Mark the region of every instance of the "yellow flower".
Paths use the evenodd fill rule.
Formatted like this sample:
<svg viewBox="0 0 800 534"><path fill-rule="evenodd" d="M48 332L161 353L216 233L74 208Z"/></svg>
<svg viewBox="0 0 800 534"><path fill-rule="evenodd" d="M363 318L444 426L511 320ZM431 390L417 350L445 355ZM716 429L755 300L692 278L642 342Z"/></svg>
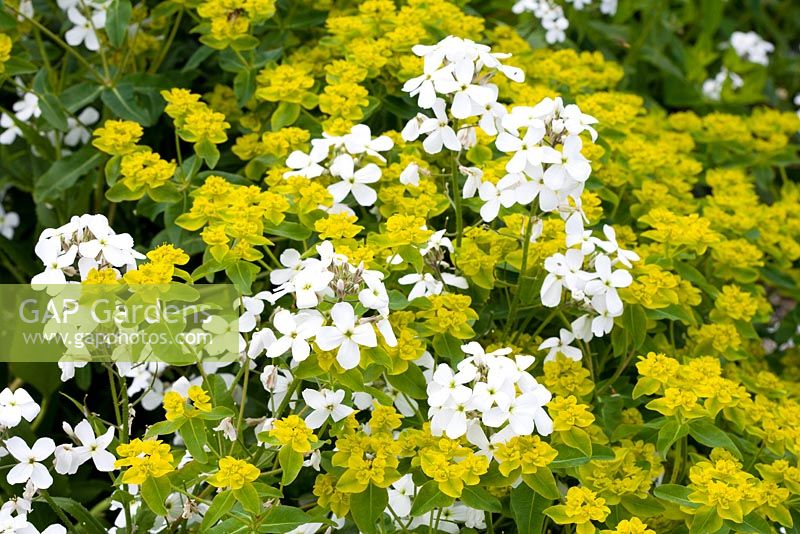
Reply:
<svg viewBox="0 0 800 534"><path fill-rule="evenodd" d="M320 239L333 239L352 238L365 228L354 223L359 219L354 215L342 212L337 214L332 214L325 218L317 220L314 225L316 231L319 233Z"/></svg>
<svg viewBox="0 0 800 534"><path fill-rule="evenodd" d="M178 88L174 88L169 90L162 90L160 94L167 102L164 112L173 119L177 124L183 121L184 119L200 101L200 95L193 93L186 89Z"/></svg>
<svg viewBox="0 0 800 534"><path fill-rule="evenodd" d="M294 414L282 419L276 420L273 425L270 435L278 440L281 444L290 446L295 452L302 453L306 453L311 451L311 443L316 441L317 438L301 418Z"/></svg>
<svg viewBox="0 0 800 534"><path fill-rule="evenodd" d="M647 528L646 524L642 522L639 518L635 517L628 520L623 520L619 522L614 530L603 530L602 534L657 534L654 530Z"/></svg>
<svg viewBox="0 0 800 534"><path fill-rule="evenodd" d="M0 74L5 71L5 63L11 56L11 52L13 43L10 37L6 34L0 32Z"/></svg>
<svg viewBox="0 0 800 534"><path fill-rule="evenodd" d="M575 524L581 524L590 521L604 521L610 512L610 510L605 504L605 499L596 496L594 492L586 488L572 486L567 492L565 503L567 513Z"/></svg>
<svg viewBox="0 0 800 534"><path fill-rule="evenodd" d="M194 385L189 387L188 392L189 399L191 400L194 407L201 412L208 412L212 410L211 398L206 391L204 391L200 386Z"/></svg>
<svg viewBox="0 0 800 534"><path fill-rule="evenodd" d="M99 269L93 268L87 275L86 279L81 283L90 285L93 284L115 284L119 283L118 274L113 268L105 268Z"/></svg>
<svg viewBox="0 0 800 534"><path fill-rule="evenodd" d="M111 155L124 155L135 150L136 146L143 133L142 127L137 123L131 121L121 120L106 120L102 127L95 129L93 133L94 136L93 145L100 150Z"/></svg>
<svg viewBox="0 0 800 534"><path fill-rule="evenodd" d="M185 253L183 249L176 247L171 244L166 243L147 253L147 258L155 263L161 263L175 265L185 265L189 260L189 256Z"/></svg>
<svg viewBox="0 0 800 534"><path fill-rule="evenodd" d="M259 477L260 473L259 469L246 461L237 459L230 456L227 456L220 459L218 463L219 471L213 475L207 478L207 482L213 486L221 488L241 489L245 484L253 482Z"/></svg>
<svg viewBox="0 0 800 534"><path fill-rule="evenodd" d="M172 464L174 459L169 446L161 441L152 439L144 440L137 438L126 444L120 444L115 451L120 457L115 463L115 468L119 469L124 467L128 467L122 478L122 482L126 484L141 484L149 477L160 478L175 470Z"/></svg>
<svg viewBox="0 0 800 534"><path fill-rule="evenodd" d="M166 393L163 398L162 404L166 412L166 420L171 421L177 419L185 415L186 401L179 393L173 390Z"/></svg>
<svg viewBox="0 0 800 534"><path fill-rule="evenodd" d="M173 177L176 167L175 162L168 162L164 160L157 154L147 148L143 150L138 150L123 156L120 167L122 177L119 181L132 191L139 191L145 189L155 189L164 185Z"/></svg>
<svg viewBox="0 0 800 534"><path fill-rule="evenodd" d="M495 452L495 457L499 463L499 470L504 476L508 476L516 470L521 468L521 474L534 474L540 468L544 468L556 458L558 452L547 443L542 441L538 436L515 436L506 443L499 444Z"/></svg>
<svg viewBox="0 0 800 534"><path fill-rule="evenodd" d="M554 431L567 431L575 427L583 428L592 424L595 420L594 416L589 410L589 406L585 404L579 404L574 396L565 397L555 397L548 405L548 412L553 416L553 427Z"/></svg>

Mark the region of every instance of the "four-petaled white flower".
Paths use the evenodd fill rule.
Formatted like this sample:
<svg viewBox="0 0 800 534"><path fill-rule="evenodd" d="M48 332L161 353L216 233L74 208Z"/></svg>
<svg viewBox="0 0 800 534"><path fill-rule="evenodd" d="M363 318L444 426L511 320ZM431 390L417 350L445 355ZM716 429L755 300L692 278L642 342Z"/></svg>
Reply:
<svg viewBox="0 0 800 534"><path fill-rule="evenodd" d="M371 163L355 171L355 162L351 155L343 154L335 159L331 165L330 170L332 175L342 180L329 185L327 189L331 194L335 202L342 202L348 195L352 194L358 204L365 207L372 206L377 199L377 192L367 184L378 182L381 176L381 171L377 164Z"/></svg>
<svg viewBox="0 0 800 534"><path fill-rule="evenodd" d="M267 347L267 357L274 358L279 356L290 350L294 361L301 362L308 358L310 351L309 338L313 337L324 323L324 319L320 313L315 310L301 310L298 314L293 314L288 310L280 310L274 315L273 322L275 329L283 335Z"/></svg>
<svg viewBox="0 0 800 534"><path fill-rule="evenodd" d="M55 449L55 442L49 438L39 438L31 448L21 437L14 436L4 441L6 449L19 463L10 469L7 475L7 483L12 484L21 484L26 483L30 480L37 489L47 489L52 485L53 479L48 470L41 462L45 460L52 455Z"/></svg>
<svg viewBox="0 0 800 534"><path fill-rule="evenodd" d="M334 422L338 422L353 413L353 408L347 406L342 403L345 396L345 390L332 391L327 389L323 389L318 391L313 389L305 389L302 394L303 398L312 411L305 419L307 426L312 429L316 429L322 426L325 421L330 417Z"/></svg>
<svg viewBox="0 0 800 534"><path fill-rule="evenodd" d="M561 327L558 337L552 337L545 340L539 345L538 349L543 350L547 349L548 351L545 361L553 361L559 353L575 361L582 360L582 351L578 348L570 345L575 339L575 335L569 330Z"/></svg>
<svg viewBox="0 0 800 534"><path fill-rule="evenodd" d="M115 456L107 450L114 436L114 427L110 426L102 435L96 436L94 430L88 420L83 419L74 429L74 433L76 438L81 445L75 448L75 451L82 463L91 459L96 469L102 472L109 472L114 470Z"/></svg>
<svg viewBox="0 0 800 534"><path fill-rule="evenodd" d="M357 367L360 361L360 346L377 347L377 338L373 326L369 324L356 324L357 317L351 304L346 302L340 302L333 305L330 313L333 325L329 326L323 326L318 333L315 340L320 349L326 351L338 348L336 360L345 369L351 369Z"/></svg>
<svg viewBox="0 0 800 534"><path fill-rule="evenodd" d="M616 289L627 287L632 283L632 278L630 274L627 270L621 269L612 270L612 265L608 256L602 254L595 257L594 266L596 272L595 277L586 283L585 294L592 297L592 302L595 308L603 307L613 314L622 312L623 304Z"/></svg>
<svg viewBox="0 0 800 534"><path fill-rule="evenodd" d="M8 428L12 428L17 426L23 418L30 423L40 413L40 407L25 389L19 388L13 391L9 388L5 388L0 394L0 426Z"/></svg>

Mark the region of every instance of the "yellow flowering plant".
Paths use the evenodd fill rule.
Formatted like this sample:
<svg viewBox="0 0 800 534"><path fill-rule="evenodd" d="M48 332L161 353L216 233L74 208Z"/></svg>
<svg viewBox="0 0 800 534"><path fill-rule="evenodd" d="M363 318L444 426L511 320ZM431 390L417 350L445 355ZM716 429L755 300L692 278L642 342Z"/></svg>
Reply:
<svg viewBox="0 0 800 534"><path fill-rule="evenodd" d="M722 0L653 4L642 0L296 0L174 0L47 3L8 0L0 5L0 290L9 307L0 328L2 372L9 385L0 392L0 530L31 532L362 532L368 534L439 532L626 534L793 532L800 517L800 381L798 343L800 284L800 167L797 4L788 0L740 5ZM41 327L19 357L20 320ZM48 299L34 320L22 295ZM36 343L48 359L34 359ZM74 313L88 303L93 314Z"/></svg>

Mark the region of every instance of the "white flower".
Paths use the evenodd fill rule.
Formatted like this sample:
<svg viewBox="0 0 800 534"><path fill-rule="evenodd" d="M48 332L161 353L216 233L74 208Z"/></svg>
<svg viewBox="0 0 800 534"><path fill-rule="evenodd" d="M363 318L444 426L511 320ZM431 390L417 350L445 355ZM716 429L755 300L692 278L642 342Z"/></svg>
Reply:
<svg viewBox="0 0 800 534"><path fill-rule="evenodd" d="M618 0L601 0L600 9L601 13L606 14L604 15L612 16L616 14L618 7Z"/></svg>
<svg viewBox="0 0 800 534"><path fill-rule="evenodd" d="M404 185L412 185L418 188L419 184L419 171L420 169L417 163L411 163L400 173L399 178L400 183Z"/></svg>
<svg viewBox="0 0 800 534"><path fill-rule="evenodd" d="M422 116L418 119L413 119L408 123L411 124L416 120L419 126L415 129L409 129L408 125L403 131L403 138L407 141L414 141L421 135L428 135L423 142L423 148L429 154L437 154L442 150L443 146L452 151L460 151L462 147L455 132L451 126L445 110L445 101L438 98L432 107L434 114L433 118Z"/></svg>
<svg viewBox="0 0 800 534"><path fill-rule="evenodd" d="M292 280L294 276L302 270L304 265L302 261L300 252L294 249L288 248L282 252L279 258L280 263L286 268L272 270L270 273L270 280L273 285L281 285Z"/></svg>
<svg viewBox="0 0 800 534"><path fill-rule="evenodd" d="M487 426L496 428L507 422L516 435L531 435L535 430L541 435L549 435L553 430L552 421L544 409L545 405L550 402L552 395L544 386L537 384L533 390L526 392L510 401L505 401L503 397L498 397L498 406L484 413L483 422Z"/></svg>
<svg viewBox="0 0 800 534"><path fill-rule="evenodd" d="M41 110L39 106L39 98L33 92L26 92L21 100L14 103L12 108L17 119L21 121L26 122L33 118L38 118L41 114Z"/></svg>
<svg viewBox="0 0 800 534"><path fill-rule="evenodd" d="M333 183L327 187L335 202L342 202L350 193L360 206L372 206L377 199L377 194L374 189L365 184L376 183L381 178L381 169L372 162L361 169L355 170L355 162L349 154L342 154L335 159L331 165L330 170L332 175L341 178L340 182Z"/></svg>
<svg viewBox="0 0 800 534"><path fill-rule="evenodd" d="M232 417L227 417L222 419L218 425L213 430L218 432L222 432L226 439L234 443L237 439L237 433L236 428L232 421Z"/></svg>
<svg viewBox="0 0 800 534"><path fill-rule="evenodd" d="M453 93L453 99L451 107L451 112L455 118L462 119L481 114L484 108L496 99L496 93L487 87L473 82L475 74L475 65L471 60L455 63L454 74L456 80L452 83L452 90L448 91L449 87L445 87L444 93ZM449 81L446 86L451 85Z"/></svg>
<svg viewBox="0 0 800 534"><path fill-rule="evenodd" d="M267 357L274 358L279 356L291 349L293 359L298 362L304 361L310 355L310 346L307 340L315 335L324 322L322 315L315 310L302 311L295 315L288 310L280 310L274 315L273 322L275 329L283 335L271 344L267 350Z"/></svg>
<svg viewBox="0 0 800 534"><path fill-rule="evenodd" d="M68 442L67 444L58 445L54 451L54 466L57 472L62 475L75 474L80 466L83 462L76 450L78 448Z"/></svg>
<svg viewBox="0 0 800 534"><path fill-rule="evenodd" d="M528 166L541 167L543 163L558 163L562 161L561 154L550 146L541 146L546 131L543 120L535 119L528 123L525 134L520 138L514 131L505 131L499 133L495 142L497 149L503 152L514 154L506 165L506 170L510 173L522 173ZM512 117L514 110L511 115L505 117Z"/></svg>
<svg viewBox="0 0 800 534"><path fill-rule="evenodd" d="M62 284L66 283L66 279L63 269L72 266L78 250L74 245L62 254L59 243L45 242L40 241L35 248L36 254L41 258L46 270L34 276L31 281L32 285L47 284Z"/></svg>
<svg viewBox="0 0 800 534"><path fill-rule="evenodd" d="M377 340L375 332L371 324L362 324L356 325L356 318L352 304L345 302L340 302L333 305L330 314L334 325L322 327L314 340L322 351L332 350L338 347L337 362L345 369L351 369L359 365L360 358L360 351L359 346L372 347L377 347Z"/></svg>
<svg viewBox="0 0 800 534"><path fill-rule="evenodd" d="M89 51L97 51L100 47L100 43L96 31L97 29L101 29L105 26L106 14L104 10L98 10L93 12L90 19L87 19L78 8L73 6L67 10L67 15L69 19L75 26L66 32L65 37L66 42L71 46L79 46L82 42Z"/></svg>
<svg viewBox="0 0 800 534"><path fill-rule="evenodd" d="M411 301L417 298L441 294L443 287L443 283L435 278L431 273L412 273L403 276L397 280L402 285L414 284L408 295L407 300Z"/></svg>
<svg viewBox="0 0 800 534"><path fill-rule="evenodd" d="M75 435L81 446L76 448L75 451L81 459L81 463L91 459L98 471L105 472L109 472L114 470L115 455L107 451L107 449L114 437L114 427L109 427L103 435L96 437L93 429L89 421L84 419L75 427L74 431Z"/></svg>
<svg viewBox="0 0 800 534"><path fill-rule="evenodd" d="M10 115L3 113L0 116L0 127L1 127L6 129L0 135L0 144L5 145L10 145L15 141L17 137L23 135L22 131L16 124Z"/></svg>
<svg viewBox="0 0 800 534"><path fill-rule="evenodd" d="M0 426L8 428L12 428L17 426L23 418L30 423L40 413L40 406L33 399L26 390L20 387L12 392L10 388L5 388L0 394Z"/></svg>
<svg viewBox="0 0 800 534"><path fill-rule="evenodd" d="M416 489L411 474L405 474L388 488L388 492L389 498L388 505L397 516L401 518L407 517L410 513L412 500Z"/></svg>
<svg viewBox="0 0 800 534"><path fill-rule="evenodd" d="M387 136L380 136L376 138L372 138L369 126L363 124L359 124L352 127L351 132L342 137L346 149L350 154L355 155L365 153L384 161L386 159L379 153L389 151L394 145L393 141Z"/></svg>
<svg viewBox="0 0 800 534"><path fill-rule="evenodd" d="M427 388L428 402L431 407L440 407L450 404L465 404L472 397L472 390L464 384L469 383L474 378L474 374L461 371L454 373L448 364L440 364L433 374L432 380L428 383Z"/></svg>
<svg viewBox="0 0 800 534"><path fill-rule="evenodd" d="M106 226L104 233L97 233L93 232L95 239L80 243L79 250L82 257L96 259L102 254L102 258L114 267L121 267L134 262L132 253L134 243L133 239L128 233L116 234L110 228Z"/></svg>
<svg viewBox="0 0 800 534"><path fill-rule="evenodd" d="M543 178L546 186L551 189L555 190L559 190L563 188L571 182L578 182L582 183L586 181L591 173L591 168L588 160L581 154L582 144L580 137L576 136L568 136L564 141L561 156L562 160L549 166L544 172Z"/></svg>
<svg viewBox="0 0 800 534"><path fill-rule="evenodd" d="M496 185L488 181L482 183L479 189L479 197L484 203L480 210L480 215L485 222L491 222L497 217L501 206L507 208L512 207L517 201L515 181L507 181L503 184L502 180Z"/></svg>
<svg viewBox="0 0 800 534"><path fill-rule="evenodd" d="M100 116L97 110L92 107L87 107L76 118L70 117L67 118L68 131L64 136L63 141L65 145L73 147L81 144L85 144L91 137L91 132L87 127L97 122Z"/></svg>
<svg viewBox="0 0 800 534"><path fill-rule="evenodd" d="M382 280L384 275L380 271L364 270L362 273L362 278L367 286L358 293L359 302L364 306L370 309L378 310L381 315L388 316L389 310L389 297Z"/></svg>
<svg viewBox="0 0 800 534"><path fill-rule="evenodd" d="M408 93L412 97L418 95L418 106L423 109L428 109L432 108L437 100L437 92L442 93L441 86L450 87L454 82L452 65L440 68L440 64L435 64L426 60L423 74L405 82L402 88L403 91Z"/></svg>
<svg viewBox="0 0 800 534"><path fill-rule="evenodd" d="M0 511L0 532L4 534L13 534L27 530L29 531L34 528L27 520L27 515L25 514L12 515L13 509L4 507Z"/></svg>
<svg viewBox="0 0 800 534"><path fill-rule="evenodd" d="M292 281L296 302L297 308L309 308L316 307L319 301L318 293L325 291L333 278L333 273L329 271L315 268L309 268L302 271L296 275Z"/></svg>
<svg viewBox="0 0 800 534"><path fill-rule="evenodd" d="M632 282L632 278L629 272L623 269L611 270L611 262L607 255L598 255L594 261L594 266L596 273L593 278L586 283L585 292L587 296L592 296L592 303L595 308L602 306L607 309L610 313L615 314L621 312L623 305L616 288L621 288L628 287Z"/></svg>
<svg viewBox="0 0 800 534"><path fill-rule="evenodd" d="M338 422L353 413L354 409L342 404L345 394L344 390L331 391L327 389L323 389L319 391L312 389L305 389L302 394L303 398L312 411L305 419L307 426L312 429L318 429L330 417L334 422Z"/></svg>
<svg viewBox="0 0 800 534"><path fill-rule="evenodd" d="M241 315L239 319L239 332L250 332L254 330L257 322L260 318L260 314L264 311L265 301L268 297L268 292L260 292L252 297L246 296L241 296L241 305L245 310Z"/></svg>
<svg viewBox="0 0 800 534"><path fill-rule="evenodd" d="M41 489L47 489L52 485L53 479L47 469L41 462L53 454L56 445L51 438L39 438L30 449L22 438L15 436L5 440L5 446L8 451L19 463L10 470L7 475L7 483L12 484L20 484L32 481L35 487Z"/></svg>
<svg viewBox="0 0 800 534"><path fill-rule="evenodd" d="M548 274L545 278L540 289L540 298L544 307L556 307L560 302L563 289L565 285L571 290L576 289L582 289L583 283L581 272L584 256L581 249L570 249L564 254L557 253L545 259L544 266Z"/></svg>
<svg viewBox="0 0 800 534"><path fill-rule="evenodd" d="M468 167L460 166L459 170L466 178L462 193L462 198L473 198L482 184L483 171L476 167Z"/></svg>
<svg viewBox="0 0 800 534"><path fill-rule="evenodd" d="M738 56L748 61L765 66L769 65L769 59L768 55L775 50L774 45L760 37L756 32L742 32L736 31L731 34L730 40L730 44Z"/></svg>
<svg viewBox="0 0 800 534"><path fill-rule="evenodd" d="M0 205L0 235L10 240L13 238L15 229L19 226L20 219L18 214L12 211L6 212Z"/></svg>
<svg viewBox="0 0 800 534"><path fill-rule="evenodd" d="M252 359L257 357L270 347L276 340L276 337L270 328L264 328L257 331L252 334L250 344L247 353L248 357Z"/></svg>
<svg viewBox="0 0 800 534"><path fill-rule="evenodd" d="M569 330L561 328L559 333L559 337L552 337L545 340L539 345L538 349L543 350L548 349L548 353L544 361L550 361L555 360L557 355L560 353L574 361L578 361L582 359L582 353L580 349L569 345L575 340L575 335Z"/></svg>
<svg viewBox="0 0 800 534"><path fill-rule="evenodd" d="M603 225L603 232L607 240L607 242L596 238L592 238L593 242L608 254L616 254L616 258L614 263L618 262L628 268L632 268L632 263L641 260L637 253L620 248L616 238L616 234L614 228L609 225Z"/></svg>
<svg viewBox="0 0 800 534"><path fill-rule="evenodd" d="M284 177L300 176L308 178L314 178L319 176L326 170L319 163L328 157L328 148L322 149L314 149L308 154L298 150L293 151L288 157L285 163L288 168L293 169L284 173Z"/></svg>

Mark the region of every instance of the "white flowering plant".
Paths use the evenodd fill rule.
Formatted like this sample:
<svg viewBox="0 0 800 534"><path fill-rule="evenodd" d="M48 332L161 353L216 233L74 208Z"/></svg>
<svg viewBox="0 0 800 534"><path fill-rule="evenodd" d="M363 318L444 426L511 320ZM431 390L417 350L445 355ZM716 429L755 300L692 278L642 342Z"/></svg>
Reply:
<svg viewBox="0 0 800 534"><path fill-rule="evenodd" d="M0 282L0 380L0 533L388 533L461 532L650 534L654 533L792 532L800 518L800 351L795 347L800 326L800 173L796 18L800 11L789 1L740 8L724 1L654 5L636 0L400 1L166 0L162 2L5 0L0 7ZM176 304L206 305L194 316Z"/></svg>

